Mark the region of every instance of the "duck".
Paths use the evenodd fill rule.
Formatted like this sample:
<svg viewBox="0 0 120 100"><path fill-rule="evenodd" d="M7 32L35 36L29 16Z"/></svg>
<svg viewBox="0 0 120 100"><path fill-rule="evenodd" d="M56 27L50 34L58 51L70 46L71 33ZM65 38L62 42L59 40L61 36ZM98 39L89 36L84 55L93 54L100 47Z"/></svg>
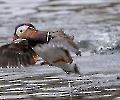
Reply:
<svg viewBox="0 0 120 100"><path fill-rule="evenodd" d="M6 65L4 63L4 61L0 61L0 65L2 66L6 66L10 65L14 66L23 64L23 66L32 65L30 64L35 64L39 56L40 57L45 61L40 65L44 65L47 64L49 65L58 67L63 69L65 72L69 73L73 72L72 73L80 74L80 72L78 68L77 64L75 64L72 57L71 56L70 52L74 52L77 56L81 56L81 52L79 50L77 46L73 41L74 40L73 36L68 36L70 35L65 34L65 32L61 30L59 31L51 32L53 31L42 31L36 30L36 28L30 23L22 23L24 24L20 24L15 27L15 30L13 38L13 42L9 44L5 45L1 47L0 46L0 51L2 51L2 55L0 58L2 58L5 50L5 46L10 49L11 46L15 47L15 48L9 51L8 50L9 54L16 53L16 51L18 55L22 55L22 57L15 56L14 59L18 60L15 62L17 63L10 63L11 60L6 63ZM7 54L5 54L4 59L6 59ZM14 57L10 57L10 55L8 59L12 59ZM15 49L17 49L16 47L18 47L19 50L18 51ZM28 60L25 62L24 58L25 59ZM29 57L26 56L29 55ZM20 59L20 60L17 59L21 58ZM24 54L23 52L24 50ZM22 59L23 57L24 59Z"/></svg>

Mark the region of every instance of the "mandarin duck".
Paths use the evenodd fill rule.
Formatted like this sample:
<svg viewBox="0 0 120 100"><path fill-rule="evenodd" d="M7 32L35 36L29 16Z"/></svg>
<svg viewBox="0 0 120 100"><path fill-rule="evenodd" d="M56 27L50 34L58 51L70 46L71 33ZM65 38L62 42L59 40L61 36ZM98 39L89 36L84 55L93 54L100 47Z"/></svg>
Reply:
<svg viewBox="0 0 120 100"><path fill-rule="evenodd" d="M25 55L22 54L21 51L18 51L17 55L21 55L24 56L19 59L21 59L21 60L15 62L19 62L16 65L19 63L19 64L23 64L24 66L28 65L33 64L37 61L38 57L38 54L44 61L45 59L45 63L43 64L47 64L61 68L66 72L71 72L75 73L80 74L80 73L76 64L74 63L72 58L70 54L71 51L75 53L77 55L81 55L81 53L76 45L73 41L73 37L67 35L62 31L51 32L45 31L40 31L36 30L36 29L32 24L26 23L28 24L24 23L16 26L14 35L12 43L8 44L7 47L8 49L8 45L12 45L18 47L23 52L26 47L27 49L25 53L27 54ZM28 57L25 56L28 55L29 51L35 54ZM14 66L16 64L8 64L12 62L8 61L6 65L12 65ZM4 47L3 45L0 49L3 53L4 51ZM27 60L29 61L25 63L25 60L22 62L21 62L23 58ZM11 53L12 51L14 56L15 51L14 53L15 49L13 51L13 49L8 53ZM14 60L15 58L17 59L20 57L16 56L15 55ZM19 38L20 40L21 38L20 42L15 43L17 42L14 41L18 41ZM3 61L2 63L1 61L1 65L4 65ZM7 55L3 57L7 58L6 57ZM2 54L1 59L3 56L3 55ZM21 45L22 47L18 46ZM33 60L30 59L33 58ZM9 57L8 59L10 59Z"/></svg>

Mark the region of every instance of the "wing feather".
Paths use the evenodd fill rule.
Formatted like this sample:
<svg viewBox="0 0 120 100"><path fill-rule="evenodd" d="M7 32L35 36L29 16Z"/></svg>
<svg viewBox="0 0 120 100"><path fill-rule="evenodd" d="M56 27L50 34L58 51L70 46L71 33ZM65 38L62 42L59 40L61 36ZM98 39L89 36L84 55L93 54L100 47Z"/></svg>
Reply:
<svg viewBox="0 0 120 100"><path fill-rule="evenodd" d="M38 58L38 56L32 49L29 45L27 40L21 40L19 41L15 41L9 44L4 45L0 47L0 67L9 67L7 66L12 67L20 67L22 65L26 67L27 66L35 64Z"/></svg>
<svg viewBox="0 0 120 100"><path fill-rule="evenodd" d="M55 32L51 32L52 37L54 37L54 38L50 40L48 44L50 48L51 47L60 47L71 52L74 52L76 54L81 55L81 54L77 45L74 43L73 38L70 38L72 37L65 34L64 33L63 31L57 31Z"/></svg>

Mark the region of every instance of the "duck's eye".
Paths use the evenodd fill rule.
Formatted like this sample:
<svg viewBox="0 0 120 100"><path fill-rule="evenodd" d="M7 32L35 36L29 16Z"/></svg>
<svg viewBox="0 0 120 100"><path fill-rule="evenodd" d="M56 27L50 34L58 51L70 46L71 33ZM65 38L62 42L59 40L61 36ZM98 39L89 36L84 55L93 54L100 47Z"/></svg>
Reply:
<svg viewBox="0 0 120 100"><path fill-rule="evenodd" d="M20 30L21 34L23 31L24 30Z"/></svg>
<svg viewBox="0 0 120 100"><path fill-rule="evenodd" d="M28 28L28 26L20 26L17 30L16 32L21 33L21 34L25 32Z"/></svg>

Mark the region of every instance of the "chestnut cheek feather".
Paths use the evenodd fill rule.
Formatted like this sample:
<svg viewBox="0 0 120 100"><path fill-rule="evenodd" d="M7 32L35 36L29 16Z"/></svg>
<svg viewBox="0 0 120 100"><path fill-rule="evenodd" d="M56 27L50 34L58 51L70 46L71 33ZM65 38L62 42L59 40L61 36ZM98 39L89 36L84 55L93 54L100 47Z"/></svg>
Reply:
<svg viewBox="0 0 120 100"><path fill-rule="evenodd" d="M46 33L48 32L38 31L30 29L27 29L24 33L24 37L23 35L24 38L32 40L41 42L42 43L46 43Z"/></svg>
<svg viewBox="0 0 120 100"><path fill-rule="evenodd" d="M27 29L23 34L22 36L23 38L32 39L36 37L37 33L36 31L31 29Z"/></svg>
<svg viewBox="0 0 120 100"><path fill-rule="evenodd" d="M36 41L42 44L47 42L47 41L46 37L48 32L46 31L39 31L31 29L30 30L29 28L25 30L24 33L16 34L20 37L18 38L24 38L29 40Z"/></svg>

